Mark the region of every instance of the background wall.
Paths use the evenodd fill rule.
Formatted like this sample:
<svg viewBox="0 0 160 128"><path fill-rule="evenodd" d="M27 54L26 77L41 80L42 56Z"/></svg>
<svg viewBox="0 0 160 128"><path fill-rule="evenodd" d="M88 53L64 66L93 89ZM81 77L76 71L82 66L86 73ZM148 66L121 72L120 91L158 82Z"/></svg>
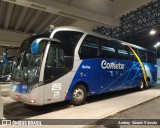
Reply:
<svg viewBox="0 0 160 128"><path fill-rule="evenodd" d="M150 2L152 0L115 0L113 3L113 17L119 17L124 14L133 10L135 10L139 7L145 4Z"/></svg>
<svg viewBox="0 0 160 128"><path fill-rule="evenodd" d="M0 30L0 45L6 46L4 45L15 46L20 46L20 45L24 39L28 37L30 35L28 34L15 32L9 31ZM3 55L4 48L0 48L0 59L2 59L2 55Z"/></svg>

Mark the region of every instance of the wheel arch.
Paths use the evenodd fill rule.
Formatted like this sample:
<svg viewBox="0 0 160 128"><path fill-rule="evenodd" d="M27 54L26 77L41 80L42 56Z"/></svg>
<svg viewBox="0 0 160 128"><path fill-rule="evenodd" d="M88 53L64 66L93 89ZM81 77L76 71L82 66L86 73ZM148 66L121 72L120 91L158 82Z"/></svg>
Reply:
<svg viewBox="0 0 160 128"><path fill-rule="evenodd" d="M147 79L150 83L151 78L150 80L150 77L147 77L146 81Z"/></svg>
<svg viewBox="0 0 160 128"><path fill-rule="evenodd" d="M77 81L73 83L72 83L68 90L68 92L67 92L65 100L70 100L72 96L72 92L74 88L80 84L84 86L85 87L87 92L87 96L89 96L90 89L88 84L86 83L88 82L82 81Z"/></svg>
<svg viewBox="0 0 160 128"><path fill-rule="evenodd" d="M87 92L88 95L89 93L89 87L87 83L83 81L80 81L76 83L75 84L72 89L72 90L77 86L81 84L82 85L86 88Z"/></svg>

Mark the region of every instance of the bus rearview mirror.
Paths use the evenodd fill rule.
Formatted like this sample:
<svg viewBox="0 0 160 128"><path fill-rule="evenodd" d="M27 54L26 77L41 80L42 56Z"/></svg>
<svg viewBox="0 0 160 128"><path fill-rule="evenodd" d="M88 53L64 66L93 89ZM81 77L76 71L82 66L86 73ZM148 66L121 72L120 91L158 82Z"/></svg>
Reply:
<svg viewBox="0 0 160 128"><path fill-rule="evenodd" d="M4 63L7 59L7 53L5 52L3 52L3 61Z"/></svg>
<svg viewBox="0 0 160 128"><path fill-rule="evenodd" d="M33 43L32 41L31 48L31 53L33 54L37 54L38 52L39 42L35 41Z"/></svg>

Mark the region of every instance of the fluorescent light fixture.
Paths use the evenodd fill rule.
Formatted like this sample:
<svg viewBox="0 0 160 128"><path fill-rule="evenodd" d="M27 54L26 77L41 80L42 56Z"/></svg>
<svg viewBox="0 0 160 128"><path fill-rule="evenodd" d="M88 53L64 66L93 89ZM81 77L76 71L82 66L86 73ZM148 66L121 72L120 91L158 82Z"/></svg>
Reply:
<svg viewBox="0 0 160 128"><path fill-rule="evenodd" d="M155 47L155 48L159 46L160 46L160 42L157 42L157 44L153 46Z"/></svg>
<svg viewBox="0 0 160 128"><path fill-rule="evenodd" d="M158 42L157 45L157 47L160 46L160 42Z"/></svg>
<svg viewBox="0 0 160 128"><path fill-rule="evenodd" d="M153 29L148 33L151 35L155 35L156 34L156 30L154 29Z"/></svg>

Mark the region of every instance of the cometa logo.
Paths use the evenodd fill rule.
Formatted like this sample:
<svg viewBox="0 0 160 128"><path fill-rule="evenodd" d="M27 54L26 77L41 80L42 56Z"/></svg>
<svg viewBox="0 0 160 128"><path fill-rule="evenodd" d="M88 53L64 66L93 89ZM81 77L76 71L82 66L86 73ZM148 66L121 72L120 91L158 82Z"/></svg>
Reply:
<svg viewBox="0 0 160 128"><path fill-rule="evenodd" d="M117 63L107 63L106 59L105 61L104 59L101 63L101 67L104 69L124 69L125 65L120 63L115 64Z"/></svg>

